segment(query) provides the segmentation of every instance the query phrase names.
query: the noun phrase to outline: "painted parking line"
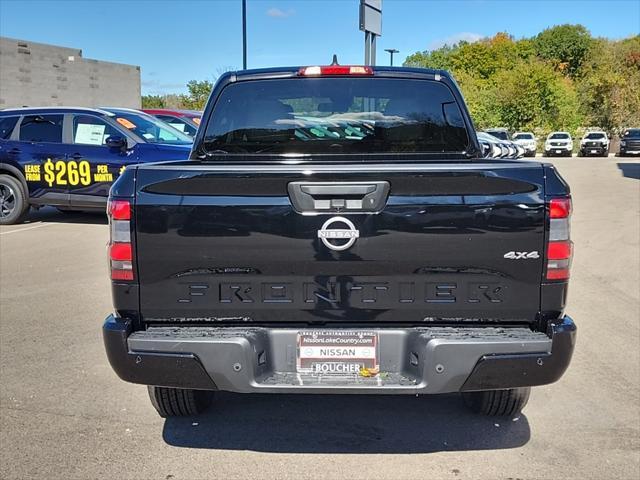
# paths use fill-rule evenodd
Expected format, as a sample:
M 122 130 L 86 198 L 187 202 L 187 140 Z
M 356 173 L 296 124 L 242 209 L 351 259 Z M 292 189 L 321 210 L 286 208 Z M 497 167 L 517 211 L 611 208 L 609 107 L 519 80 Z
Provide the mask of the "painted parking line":
M 53 223 L 43 223 L 41 224 L 35 225 L 23 228 L 6 231 L 0 231 L 0 235 L 4 235 L 21 232 L 38 228 L 53 225 Z

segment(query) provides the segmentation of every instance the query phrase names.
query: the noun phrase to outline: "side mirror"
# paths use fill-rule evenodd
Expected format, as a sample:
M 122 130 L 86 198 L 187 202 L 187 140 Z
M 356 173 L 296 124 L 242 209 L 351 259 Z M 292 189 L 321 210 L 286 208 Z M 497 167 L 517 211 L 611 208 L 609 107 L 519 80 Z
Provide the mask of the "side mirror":
M 112 135 L 108 137 L 107 137 L 105 141 L 106 145 L 110 148 L 114 148 L 121 149 L 123 150 L 127 148 L 127 142 L 125 138 L 121 136 L 116 135 Z

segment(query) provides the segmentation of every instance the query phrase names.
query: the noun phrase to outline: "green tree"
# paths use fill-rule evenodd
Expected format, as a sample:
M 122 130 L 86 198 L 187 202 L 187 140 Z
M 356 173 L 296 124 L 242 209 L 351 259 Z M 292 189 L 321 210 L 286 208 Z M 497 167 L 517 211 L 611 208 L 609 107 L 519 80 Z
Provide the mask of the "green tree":
M 535 49 L 538 56 L 551 62 L 559 70 L 571 76 L 575 77 L 578 73 L 593 44 L 593 40 L 588 30 L 583 25 L 574 25 L 566 24 L 549 28 L 538 34 L 535 38 Z
M 204 107 L 213 87 L 212 81 L 204 80 L 200 81 L 196 80 L 192 80 L 187 83 L 188 95 L 183 96 L 183 103 L 185 104 L 186 108 L 198 110 L 202 110 Z
M 446 45 L 438 49 L 431 51 L 417 52 L 414 54 L 407 57 L 404 63 L 404 66 L 414 67 L 429 68 L 447 70 L 451 70 L 452 68 L 450 57 L 453 50 L 456 46 Z
M 583 112 L 587 118 L 589 125 L 601 127 L 612 133 L 618 133 L 623 128 L 634 125 L 640 125 L 640 35 L 617 42 L 611 42 L 600 39 L 596 42 L 584 67 L 582 77 L 577 85 L 577 90 Z
M 578 105 L 577 95 L 570 82 L 554 71 L 550 65 L 536 60 L 519 61 L 512 70 L 503 70 L 496 75 L 493 89 L 487 94 L 487 100 L 499 118 L 499 124 L 514 130 L 520 129 L 531 130 L 567 130 L 573 132 L 581 125 L 582 119 Z
M 405 65 L 450 70 L 458 82 L 477 128 L 505 126 L 515 130 L 526 129 L 545 135 L 549 130 L 562 129 L 575 133 L 579 127 L 598 126 L 613 134 L 630 125 L 640 125 L 640 35 L 617 41 L 593 38 L 585 27 L 580 25 L 562 25 L 547 29 L 534 37 L 515 40 L 505 32 L 471 43 L 464 42 L 430 51 L 417 52 L 406 59 Z
M 165 106 L 164 97 L 160 95 L 142 95 L 141 99 L 142 109 L 162 108 L 166 107 Z

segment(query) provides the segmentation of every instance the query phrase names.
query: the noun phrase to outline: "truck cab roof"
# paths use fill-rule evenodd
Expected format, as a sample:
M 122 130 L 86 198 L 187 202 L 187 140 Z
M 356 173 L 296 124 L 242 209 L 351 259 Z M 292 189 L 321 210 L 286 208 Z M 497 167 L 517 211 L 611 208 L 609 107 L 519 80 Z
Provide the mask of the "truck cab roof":
M 220 78 L 227 76 L 234 76 L 239 79 L 243 79 L 259 77 L 268 78 L 276 76 L 297 76 L 301 69 L 308 68 L 310 66 L 287 66 L 283 67 L 276 67 L 242 70 L 225 72 Z M 452 80 L 450 73 L 444 70 L 411 67 L 369 66 L 375 75 L 385 75 L 412 76 L 416 75 L 421 76 L 427 75 L 432 76 L 438 75 L 442 78 L 446 78 Z

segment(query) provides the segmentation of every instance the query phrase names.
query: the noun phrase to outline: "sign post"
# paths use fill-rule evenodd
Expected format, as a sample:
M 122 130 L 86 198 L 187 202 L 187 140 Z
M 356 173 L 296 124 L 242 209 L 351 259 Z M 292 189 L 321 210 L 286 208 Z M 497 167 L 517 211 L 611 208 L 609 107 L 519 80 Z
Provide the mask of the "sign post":
M 243 39 L 242 44 L 243 42 L 243 69 L 246 70 L 247 68 L 247 48 L 246 25 L 246 0 L 242 0 L 242 35 Z
M 359 24 L 360 30 L 365 32 L 365 65 L 375 65 L 376 57 L 376 38 L 381 35 L 382 19 L 382 0 L 360 0 L 360 9 Z

